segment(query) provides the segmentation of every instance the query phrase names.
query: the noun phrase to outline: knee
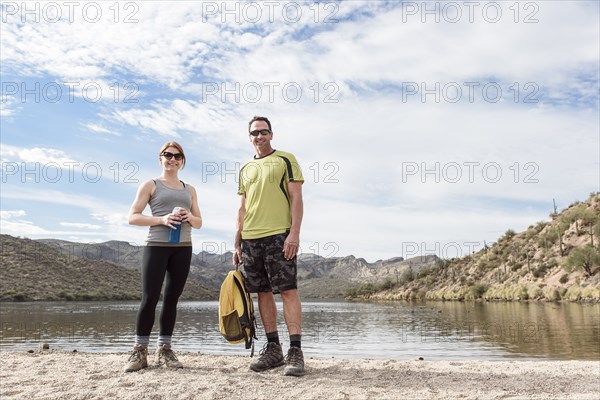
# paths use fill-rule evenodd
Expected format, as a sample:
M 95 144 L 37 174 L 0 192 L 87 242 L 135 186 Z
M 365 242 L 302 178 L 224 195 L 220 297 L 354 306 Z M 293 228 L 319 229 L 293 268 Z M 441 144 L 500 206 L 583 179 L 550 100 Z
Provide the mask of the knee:
M 167 306 L 169 305 L 173 306 L 177 304 L 182 292 L 181 291 L 177 292 L 171 292 L 165 293 L 163 299 L 163 304 Z
M 160 295 L 156 296 L 153 296 L 148 294 L 144 294 L 142 297 L 140 308 L 144 309 L 149 308 L 155 308 L 158 302 Z
M 289 289 L 291 290 L 286 290 L 281 292 L 280 294 L 282 298 L 283 301 L 299 301 L 299 295 L 297 289 Z
M 270 291 L 266 292 L 257 292 L 258 299 L 261 300 L 268 301 L 272 299 L 273 299 L 274 302 L 274 296 L 272 292 Z

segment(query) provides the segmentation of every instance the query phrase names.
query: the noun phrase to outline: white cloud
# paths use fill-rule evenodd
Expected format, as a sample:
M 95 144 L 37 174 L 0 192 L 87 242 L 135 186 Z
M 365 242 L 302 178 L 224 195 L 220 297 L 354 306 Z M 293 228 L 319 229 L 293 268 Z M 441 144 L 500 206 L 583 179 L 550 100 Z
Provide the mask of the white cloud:
M 186 152 L 194 162 L 185 169 L 185 179 L 196 187 L 206 226 L 194 235 L 194 243 L 231 241 L 237 198 L 231 174 L 222 182 L 206 176 L 206 165 L 229 169 L 253 155 L 245 130 L 248 118 L 256 114 L 268 115 L 274 123 L 274 147 L 295 153 L 303 168 L 306 213 L 301 245 L 328 253 L 325 244 L 338 243 L 340 253 L 375 258 L 399 255 L 403 243 L 424 243 L 427 250 L 439 243 L 474 240 L 494 240 L 508 228 L 518 229 L 547 216 L 553 198 L 564 204 L 585 197 L 599 186 L 598 137 L 598 5 L 590 2 L 536 2 L 538 23 L 527 24 L 513 20 L 512 2 L 503 3 L 503 19 L 494 25 L 482 19 L 480 6 L 471 24 L 464 10 L 460 23 L 421 22 L 421 15 L 407 16 L 401 2 L 331 2 L 335 8 L 325 9 L 326 3 L 304 3 L 302 19 L 291 24 L 277 11 L 273 22 L 253 24 L 217 14 L 207 18 L 206 8 L 192 2 L 140 2 L 135 24 L 121 23 L 126 13 L 122 8 L 118 24 L 108 18 L 95 23 L 2 23 L 3 69 L 18 78 L 99 83 L 104 93 L 111 94 L 111 84 L 133 81 L 139 88 L 140 103 L 132 104 L 104 102 L 78 125 L 104 139 L 96 151 L 108 149 L 118 155 L 133 137 L 137 145 L 175 138 L 186 143 Z M 80 208 L 103 228 L 95 229 L 93 236 L 138 241 L 145 236 L 142 228 L 127 226 L 125 212 L 128 207 L 113 191 L 91 194 L 84 187 L 77 195 L 56 190 L 43 193 L 43 203 Z M 61 146 L 37 145 L 1 145 L 1 161 L 73 163 Z M 455 81 L 463 90 L 462 101 L 453 104 L 444 98 L 438 103 L 430 93 L 423 103 L 419 94 L 404 100 L 401 89 L 412 82 L 429 88 Z M 3 191 L 2 198 L 40 202 L 38 191 L 22 187 Z M 504 97 L 495 104 L 482 98 L 481 87 L 490 81 L 500 84 Z M 281 90 L 285 84 L 300 84 L 303 96 L 300 102 L 286 101 Z M 469 103 L 465 82 L 480 82 L 474 101 Z M 2 105 L 5 114 L 18 121 L 13 102 Z M 248 99 L 256 85 L 262 89 L 262 97 L 254 103 Z M 321 20 L 334 9 L 338 23 L 324 24 Z M 140 163 L 144 176 L 152 176 L 155 165 Z M 448 173 L 454 178 L 458 164 L 461 176 L 457 183 L 449 182 Z M 104 16 L 112 17 L 110 3 L 102 4 Z M 35 231 L 37 225 L 24 220 L 22 228 Z M 538 104 L 522 101 L 533 92 Z M 492 181 L 498 165 L 502 174 L 498 182 Z M 270 99 L 267 84 L 274 85 L 274 99 Z M 315 22 L 315 7 L 319 7 L 321 21 Z M 325 96 L 333 94 L 335 103 L 324 102 Z M 241 9 L 249 3 L 228 3 Z M 81 147 L 80 157 L 92 150 Z M 5 213 L 3 222 L 16 220 Z M 518 82 L 518 102 L 513 101 Z M 419 168 L 409 175 L 408 167 Z
M 62 222 L 59 222 L 60 226 L 70 227 L 74 228 L 83 229 L 99 229 L 102 227 L 99 225 L 84 223 Z
M 26 212 L 23 210 L 1 210 L 0 213 L 0 218 L 4 220 L 12 219 L 18 217 L 22 217 L 26 215 Z
M 7 120 L 12 117 L 15 116 L 20 107 L 14 107 L 15 101 L 15 96 L 3 93 L 0 96 L 0 118 Z
M 93 123 L 89 123 L 84 125 L 85 128 L 92 132 L 98 133 L 102 133 L 111 135 L 116 136 L 120 136 L 122 135 L 118 132 L 113 131 L 102 126 L 98 124 Z
M 0 143 L 0 157 L 3 162 L 13 162 L 17 161 L 29 163 L 51 164 L 55 164 L 62 168 L 66 168 L 70 165 L 72 165 L 77 162 L 69 157 L 64 151 L 58 149 L 37 147 L 28 148 L 4 144 Z
M 86 231 L 87 227 L 73 226 L 68 226 L 77 229 L 75 230 L 69 230 L 51 229 L 45 228 L 33 221 L 23 220 L 7 220 L 1 219 L 0 223 L 2 227 L 2 233 L 18 237 L 41 238 L 64 238 L 68 237 L 75 238 L 81 242 L 89 242 L 89 236 L 99 234 L 96 232 L 90 232 Z
M 458 23 L 436 22 L 430 15 L 423 24 L 420 14 L 408 17 L 404 7 L 373 6 L 368 2 L 336 2 L 337 10 L 322 8 L 322 4 L 305 4 L 300 21 L 292 23 L 277 9 L 272 22 L 257 25 L 249 22 L 250 14 L 240 9 L 241 23 L 237 23 L 235 15 L 208 16 L 207 8 L 188 2 L 172 3 L 167 7 L 163 2 L 142 2 L 135 14 L 136 23 L 115 23 L 109 4 L 102 4 L 104 18 L 94 24 L 80 19 L 73 22 L 16 24 L 12 20 L 2 26 L 4 57 L 7 67 L 25 68 L 25 74 L 50 74 L 66 80 L 84 80 L 103 81 L 110 86 L 117 69 L 141 78 L 140 87 L 152 81 L 178 90 L 197 79 L 198 71 L 206 77 L 239 82 L 337 82 L 342 87 L 346 82 L 361 86 L 377 83 L 465 81 L 493 77 L 509 82 L 528 79 L 539 80 L 539 85 L 554 91 L 566 84 L 577 90 L 577 76 L 572 75 L 573 70 L 595 73 L 598 38 L 597 6 L 583 3 L 542 3 L 536 13 L 537 23 L 515 23 L 511 3 L 502 4 L 503 16 L 499 23 L 487 23 L 478 8 L 473 24 L 468 21 L 467 10 Z M 325 17 L 334 12 L 339 22 L 326 24 Z M 360 17 L 346 19 L 360 11 L 369 11 Z M 263 5 L 263 20 L 269 14 Z M 313 36 L 310 30 L 323 30 Z M 568 53 L 570 57 L 556 57 Z
M 84 231 L 88 229 L 97 229 L 101 227 L 89 224 L 71 223 L 62 222 L 58 225 L 70 228 L 83 229 L 83 231 L 65 231 L 53 229 L 49 229 L 42 227 L 39 223 L 21 218 L 27 216 L 27 212 L 23 210 L 10 211 L 4 210 L 0 212 L 0 225 L 2 228 L 2 233 L 15 236 L 28 237 L 44 237 L 61 236 L 77 234 L 82 238 L 92 233 Z
M 15 221 L 11 220 L 5 220 L 0 220 L 0 224 L 2 227 L 2 233 L 14 236 L 27 237 L 33 237 L 43 235 L 47 235 L 56 233 L 60 233 L 59 232 L 47 230 L 34 224 L 33 222 L 29 221 L 19 220 Z
M 131 3 L 137 7 L 122 10 L 115 23 L 115 6 L 108 3 L 95 3 L 102 6 L 102 18 L 96 22 L 88 22 L 94 18 L 84 18 L 81 7 L 72 24 L 67 20 L 52 23 L 41 17 L 39 22 L 17 23 L 21 15 L 10 17 L 2 26 L 3 56 L 7 67 L 16 70 L 23 68 L 22 73 L 26 75 L 41 75 L 50 74 L 66 81 L 109 79 L 114 76 L 113 69 L 128 71 L 133 75 L 148 77 L 154 81 L 170 86 L 179 86 L 189 78 L 191 70 L 202 62 L 208 50 L 219 38 L 219 32 L 213 23 L 200 23 L 200 8 L 189 3 L 169 4 L 158 2 Z M 125 23 L 126 16 L 137 22 Z
M 12 185 L 6 185 L 2 195 L 3 201 L 14 200 L 21 202 L 29 202 L 38 210 L 70 210 L 69 215 L 76 213 L 82 213 L 93 220 L 102 222 L 101 225 L 82 222 L 58 222 L 58 226 L 69 228 L 73 230 L 52 229 L 39 226 L 44 223 L 24 220 L 15 220 L 14 217 L 26 215 L 20 213 L 10 212 L 2 214 L 2 232 L 16 236 L 45 237 L 60 237 L 73 239 L 79 237 L 82 242 L 89 241 L 90 234 L 96 238 L 102 237 L 104 241 L 111 240 L 124 240 L 134 243 L 142 243 L 145 235 L 140 232 L 140 228 L 128 225 L 126 212 L 119 213 L 114 210 L 128 210 L 129 205 L 110 200 L 110 198 L 99 198 L 90 194 L 77 194 L 69 193 L 58 190 L 44 190 L 44 196 L 40 196 L 39 191 L 34 188 L 20 187 Z M 104 232 L 97 232 L 100 228 Z
M 113 149 L 95 151 L 102 148 L 98 146 L 91 148 L 82 147 L 81 140 L 75 131 L 76 142 L 67 145 L 78 155 L 78 159 L 73 159 L 63 150 L 58 148 L 17 146 L 0 143 L 0 157 L 2 177 L 2 183 L 13 182 L 45 184 L 72 184 L 81 181 L 90 184 L 95 183 L 101 180 L 115 183 L 120 182 L 132 183 L 139 177 L 150 177 L 147 171 L 140 171 L 138 162 L 130 161 L 130 154 L 120 155 L 115 160 Z

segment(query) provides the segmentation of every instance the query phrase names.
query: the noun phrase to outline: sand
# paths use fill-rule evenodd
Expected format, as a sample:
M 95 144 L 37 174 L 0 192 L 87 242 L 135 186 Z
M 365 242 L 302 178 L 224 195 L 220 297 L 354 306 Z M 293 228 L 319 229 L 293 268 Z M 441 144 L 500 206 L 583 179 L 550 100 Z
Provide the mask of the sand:
M 283 367 L 256 374 L 248 369 L 249 357 L 208 355 L 196 353 L 180 353 L 179 358 L 185 365 L 184 369 L 177 370 L 155 367 L 132 373 L 121 372 L 127 358 L 125 353 L 116 354 L 49 351 L 31 353 L 2 351 L 0 359 L 0 396 L 1 400 L 18 399 L 328 399 L 578 399 L 600 399 L 600 361 L 451 361 L 306 359 L 306 376 L 300 378 L 283 376 Z

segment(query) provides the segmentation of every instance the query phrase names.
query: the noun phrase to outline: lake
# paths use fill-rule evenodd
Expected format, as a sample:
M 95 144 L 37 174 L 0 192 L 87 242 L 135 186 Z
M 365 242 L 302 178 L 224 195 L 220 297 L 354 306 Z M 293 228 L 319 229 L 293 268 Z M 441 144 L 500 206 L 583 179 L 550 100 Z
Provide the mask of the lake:
M 303 301 L 303 347 L 306 357 L 325 358 L 425 359 L 496 360 L 515 359 L 600 360 L 600 304 L 544 303 L 483 303 L 471 302 L 375 303 L 328 301 Z M 138 302 L 37 302 L 33 303 L 0 303 L 0 350 L 22 350 L 37 349 L 41 343 L 48 343 L 54 349 L 96 352 L 115 352 L 130 351 L 133 340 Z M 249 355 L 243 344 L 233 345 L 227 343 L 220 337 L 217 318 L 218 302 L 214 301 L 180 302 L 173 344 L 175 350 L 212 354 Z M 280 323 L 280 337 L 286 349 L 289 343 L 282 315 L 282 304 L 278 303 Z M 266 340 L 259 320 L 257 352 Z M 159 305 L 151 343 L 152 348 L 157 337 Z

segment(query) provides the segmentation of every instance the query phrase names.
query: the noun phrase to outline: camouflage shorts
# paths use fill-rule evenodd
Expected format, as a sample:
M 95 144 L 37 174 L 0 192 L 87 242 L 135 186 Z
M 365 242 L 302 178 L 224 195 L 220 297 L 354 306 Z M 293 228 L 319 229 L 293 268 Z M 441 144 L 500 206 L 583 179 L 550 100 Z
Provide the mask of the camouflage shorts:
M 271 291 L 275 294 L 288 290 L 297 289 L 297 266 L 296 257 L 289 260 L 284 259 L 283 246 L 288 233 L 283 233 L 256 239 L 243 239 L 241 243 L 242 255 L 242 260 L 246 277 L 246 282 L 247 290 L 252 293 L 261 292 L 267 292 Z

